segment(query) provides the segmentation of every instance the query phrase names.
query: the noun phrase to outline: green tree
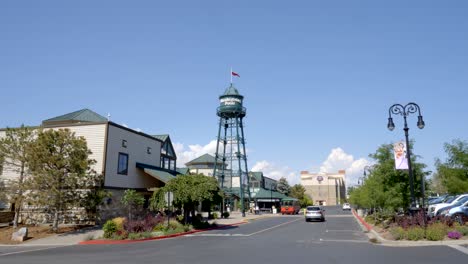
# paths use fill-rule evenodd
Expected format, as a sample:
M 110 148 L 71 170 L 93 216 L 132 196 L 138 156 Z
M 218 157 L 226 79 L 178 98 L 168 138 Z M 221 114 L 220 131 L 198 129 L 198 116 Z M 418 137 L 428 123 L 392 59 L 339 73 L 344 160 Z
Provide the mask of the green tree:
M 436 179 L 440 180 L 442 184 L 446 189 L 450 193 L 454 194 L 468 192 L 468 142 L 457 139 L 450 143 L 446 143 L 444 147 L 446 153 L 448 157 L 446 161 L 442 162 L 439 160 L 436 161 L 437 174 L 435 175 Z
M 299 184 L 296 184 L 290 188 L 290 191 L 289 196 L 295 198 L 296 198 L 299 200 L 301 207 L 305 207 L 313 204 L 313 201 L 311 197 L 305 193 L 306 191 L 305 187 Z
M 88 158 L 91 152 L 87 147 L 86 140 L 82 137 L 78 137 L 68 129 L 60 129 L 58 130 L 47 130 L 39 133 L 37 139 L 28 152 L 28 160 L 30 165 L 31 175 L 31 194 L 32 202 L 36 205 L 46 209 L 53 213 L 53 225 L 52 230 L 57 232 L 59 220 L 63 214 L 73 207 L 78 206 L 81 199 L 89 190 L 87 188 L 95 182 L 96 178 L 96 174 L 91 168 L 95 161 Z
M 12 227 L 17 228 L 19 218 L 25 198 L 25 193 L 27 189 L 26 183 L 29 177 L 28 168 L 28 161 L 27 152 L 31 145 L 34 141 L 35 133 L 32 128 L 23 125 L 19 128 L 7 128 L 4 137 L 0 139 L 0 153 L 2 164 L 2 169 L 7 168 L 15 173 L 19 174 L 19 177 L 15 178 L 11 178 L 5 181 L 5 199 L 12 204 L 14 204 L 15 214 Z
M 98 214 L 98 207 L 103 203 L 104 199 L 112 196 L 112 193 L 107 190 L 103 189 L 104 182 L 104 178 L 102 174 L 96 174 L 95 180 L 91 179 L 89 180 L 89 184 L 85 189 L 88 190 L 80 201 L 80 206 L 86 210 L 87 216 L 90 219 L 95 222 L 100 220 L 100 216 Z
M 378 148 L 376 152 L 369 155 L 375 162 L 375 164 L 362 185 L 349 190 L 350 202 L 362 208 L 376 208 L 392 210 L 396 210 L 399 208 L 407 208 L 410 204 L 410 195 L 409 176 L 408 171 L 395 170 L 394 165 L 393 144 L 384 144 Z M 415 197 L 421 197 L 421 179 L 424 179 L 430 172 L 425 171 L 426 165 L 417 162 L 418 156 L 413 154 L 411 157 L 413 166 Z M 423 180 L 424 184 L 426 184 L 426 180 Z
M 121 200 L 122 203 L 127 206 L 127 208 L 129 216 L 129 220 L 132 220 L 132 212 L 133 212 L 143 205 L 145 200 L 144 199 L 143 195 L 139 193 L 132 189 L 129 189 L 125 190 L 124 194 Z
M 285 195 L 289 195 L 290 191 L 290 187 L 291 188 L 286 178 L 285 177 L 281 177 L 278 182 L 276 187 L 277 191 Z
M 151 202 L 151 207 L 154 209 L 158 209 L 166 207 L 164 198 L 164 194 L 171 191 L 173 195 L 173 205 L 177 208 L 183 209 L 185 222 L 188 222 L 188 216 L 191 211 L 193 217 L 194 215 L 195 207 L 202 202 L 213 202 L 218 201 L 222 198 L 222 193 L 218 186 L 218 182 L 215 178 L 202 175 L 180 175 L 175 178 L 170 180 L 166 185 L 154 193 Z

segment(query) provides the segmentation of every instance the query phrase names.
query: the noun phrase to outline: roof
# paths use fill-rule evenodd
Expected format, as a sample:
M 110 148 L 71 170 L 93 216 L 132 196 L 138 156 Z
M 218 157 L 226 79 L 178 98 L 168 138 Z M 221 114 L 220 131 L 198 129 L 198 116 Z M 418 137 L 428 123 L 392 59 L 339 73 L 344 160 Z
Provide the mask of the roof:
M 189 174 L 190 170 L 189 172 L 189 168 L 185 168 L 187 167 L 183 168 L 176 168 L 176 171 L 181 174 L 185 175 Z
M 272 198 L 283 199 L 290 198 L 285 195 L 276 191 L 271 191 L 263 188 L 259 188 L 261 189 L 253 195 L 252 198 L 257 198 L 255 199 L 264 198 Z
M 168 134 L 165 134 L 161 135 L 151 135 L 154 137 L 164 142 L 164 141 L 168 140 L 166 139 L 170 137 L 169 136 Z
M 136 166 L 138 168 L 143 169 L 145 173 L 151 176 L 164 183 L 166 183 L 175 178 L 176 177 L 172 174 L 160 168 L 154 166 L 141 163 L 138 163 L 137 161 Z
M 66 114 L 48 119 L 43 121 L 42 123 L 44 124 L 51 123 L 61 123 L 68 122 L 72 123 L 85 122 L 90 122 L 92 123 L 99 122 L 99 123 L 108 121 L 108 119 L 88 109 L 82 109 L 77 111 Z
M 257 181 L 261 181 L 263 176 L 263 173 L 261 172 L 250 172 L 250 176 L 257 180 Z
M 240 96 L 240 95 L 238 91 L 233 85 L 232 82 L 229 87 L 226 90 L 223 95 L 223 96 L 228 95 L 233 95 Z
M 209 154 L 205 154 L 193 160 L 186 163 L 185 165 L 189 165 L 200 164 L 214 164 L 215 162 L 215 157 Z M 221 163 L 223 162 L 219 161 L 217 162 L 223 164 Z

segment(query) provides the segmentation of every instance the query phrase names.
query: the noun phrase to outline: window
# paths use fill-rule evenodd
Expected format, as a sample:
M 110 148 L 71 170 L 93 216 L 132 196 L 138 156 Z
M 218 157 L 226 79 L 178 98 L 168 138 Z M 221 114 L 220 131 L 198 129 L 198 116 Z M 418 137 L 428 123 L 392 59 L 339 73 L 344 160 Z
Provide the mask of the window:
M 123 153 L 119 153 L 118 160 L 118 174 L 127 175 L 128 173 L 128 154 Z
M 147 154 L 151 154 L 152 153 L 151 148 L 152 147 L 147 147 Z
M 122 146 L 123 148 L 127 148 L 127 140 L 122 140 Z

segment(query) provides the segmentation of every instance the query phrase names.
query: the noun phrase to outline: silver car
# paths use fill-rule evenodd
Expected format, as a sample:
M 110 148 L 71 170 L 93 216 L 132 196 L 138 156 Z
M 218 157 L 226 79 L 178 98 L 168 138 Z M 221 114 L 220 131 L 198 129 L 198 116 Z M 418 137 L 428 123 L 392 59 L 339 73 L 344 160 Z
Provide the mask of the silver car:
M 308 222 L 312 220 L 325 221 L 325 216 L 324 211 L 326 211 L 319 206 L 309 206 L 306 208 L 305 215 L 305 221 Z

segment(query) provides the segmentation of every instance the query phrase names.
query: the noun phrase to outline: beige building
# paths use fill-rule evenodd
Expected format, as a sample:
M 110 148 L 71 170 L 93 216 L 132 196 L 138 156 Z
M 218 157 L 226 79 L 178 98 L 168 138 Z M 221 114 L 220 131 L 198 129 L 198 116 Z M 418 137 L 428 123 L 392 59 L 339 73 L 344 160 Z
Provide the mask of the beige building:
M 306 171 L 301 171 L 301 185 L 305 187 L 307 193 L 313 200 L 315 205 L 338 205 L 342 203 L 342 201 L 346 199 L 345 174 L 345 170 L 339 170 L 338 173 L 313 173 Z

